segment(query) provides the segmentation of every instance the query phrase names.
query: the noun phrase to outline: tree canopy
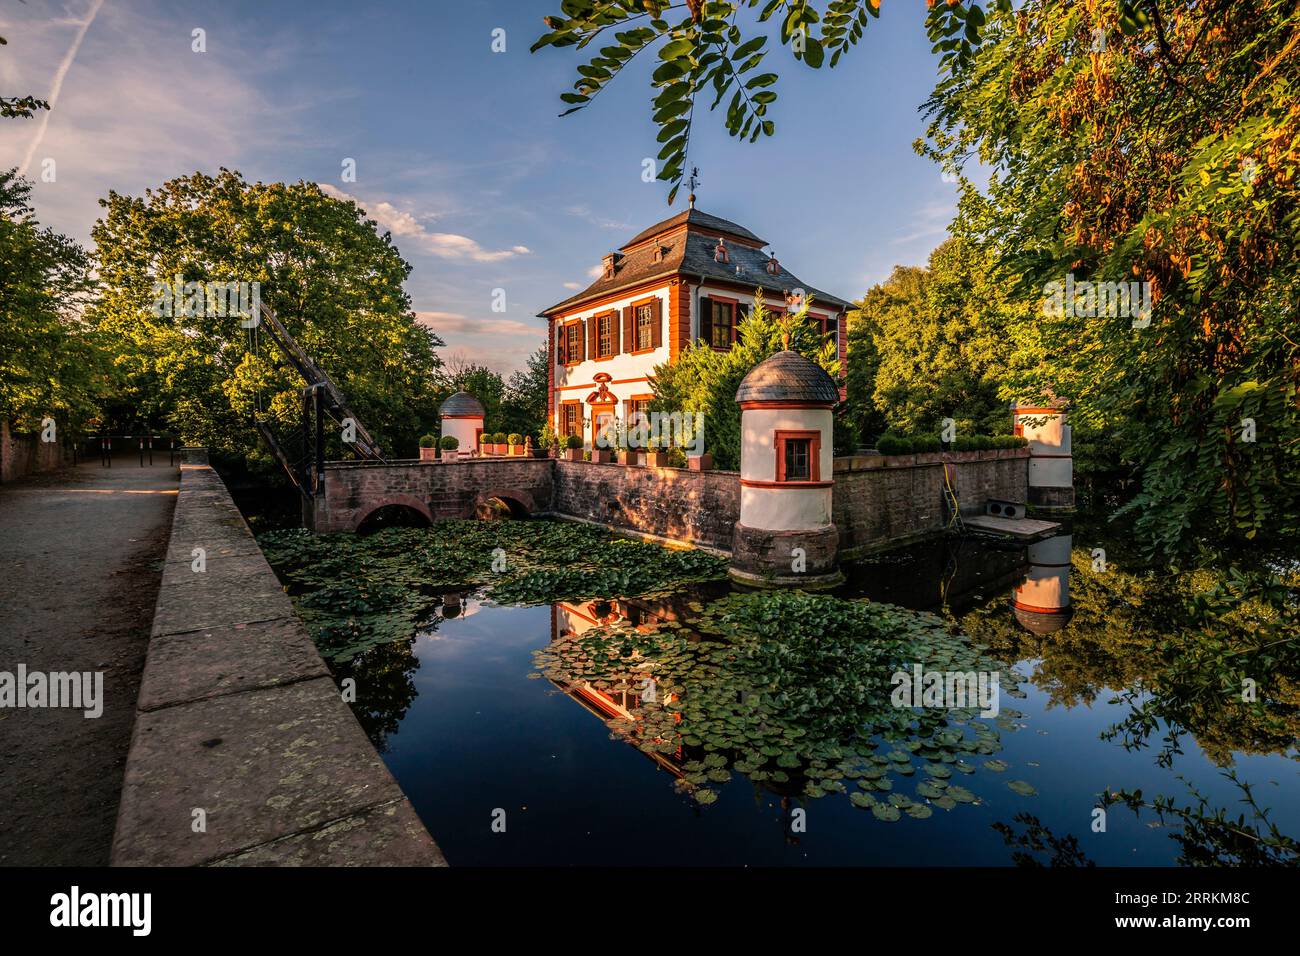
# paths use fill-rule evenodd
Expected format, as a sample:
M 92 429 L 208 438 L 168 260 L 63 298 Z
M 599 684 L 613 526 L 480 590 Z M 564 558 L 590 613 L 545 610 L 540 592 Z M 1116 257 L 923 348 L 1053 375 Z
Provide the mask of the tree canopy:
M 309 355 L 332 377 L 380 444 L 393 454 L 413 456 L 420 435 L 436 423 L 437 334 L 417 322 L 402 284 L 411 270 L 386 233 L 381 236 L 355 203 L 326 196 L 315 183 L 248 183 L 237 173 L 223 168 L 216 177 L 198 173 L 169 181 L 137 198 L 112 192 L 101 204 L 106 211 L 93 230 L 100 287 L 91 315 L 108 341 L 130 402 L 178 431 L 184 440 L 262 455 L 249 419 L 256 413 L 283 427 L 294 428 L 299 423 L 301 378 L 258 330 L 241 328 L 239 315 L 192 315 L 177 307 L 158 315 L 156 282 L 259 282 L 261 301 L 270 306 Z
M 0 313 L 0 419 L 11 419 L 21 428 L 36 428 L 44 417 L 53 417 L 59 427 L 76 432 L 97 410 L 100 397 L 110 387 L 95 336 L 83 321 L 80 313 L 90 286 L 88 254 L 74 241 L 39 225 L 28 202 L 32 185 L 13 170 L 0 173 Z
M 1300 532 L 1300 345 L 1297 341 L 1297 261 L 1300 118 L 1294 91 L 1300 76 L 1300 11 L 1282 0 L 1251 4 L 1176 2 L 1061 4 L 1032 0 L 1019 8 L 990 14 L 980 45 L 965 64 L 951 63 L 925 107 L 933 122 L 918 149 L 958 172 L 977 159 L 991 172 L 985 209 L 966 209 L 952 227 L 956 234 L 988 246 L 1026 301 L 1041 301 L 1047 284 L 1066 279 L 1148 283 L 1152 311 L 1146 327 L 1123 314 L 1089 316 L 1068 308 L 1040 322 L 1042 361 L 1026 365 L 1014 385 L 1021 393 L 1055 393 L 1072 399 L 1075 420 L 1112 434 L 1141 471 L 1141 492 L 1130 506 L 1135 526 L 1154 552 L 1191 552 L 1201 538 L 1287 542 Z

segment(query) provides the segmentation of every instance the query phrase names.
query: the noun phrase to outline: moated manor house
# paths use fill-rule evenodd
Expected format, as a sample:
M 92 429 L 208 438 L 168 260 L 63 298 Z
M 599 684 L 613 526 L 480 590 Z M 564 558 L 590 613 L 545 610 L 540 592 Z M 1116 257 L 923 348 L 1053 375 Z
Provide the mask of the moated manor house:
M 808 316 L 825 333 L 834 334 L 842 365 L 846 359 L 845 314 L 851 303 L 802 283 L 766 248 L 768 243 L 741 225 L 692 208 L 645 230 L 617 251 L 605 255 L 602 275 L 583 291 L 539 314 L 548 320 L 550 363 L 548 410 L 552 425 L 560 435 L 580 434 L 589 446 L 611 418 L 628 422 L 647 409 L 653 395 L 651 376 L 655 366 L 675 361 L 690 342 L 701 341 L 719 350 L 731 349 L 737 338 L 737 327 L 751 309 L 756 288 L 762 289 L 767 309 L 776 312 L 799 309 L 804 296 L 812 298 Z

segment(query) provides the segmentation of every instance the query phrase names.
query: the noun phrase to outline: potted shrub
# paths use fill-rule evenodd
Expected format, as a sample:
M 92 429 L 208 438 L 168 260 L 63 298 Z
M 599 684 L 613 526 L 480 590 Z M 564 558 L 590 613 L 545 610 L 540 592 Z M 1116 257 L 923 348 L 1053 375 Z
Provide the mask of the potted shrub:
M 713 469 L 713 458 L 711 453 L 703 452 L 698 455 L 691 455 L 687 456 L 687 467 L 693 471 L 707 471 Z
M 666 449 L 652 447 L 645 450 L 645 464 L 650 467 L 662 468 L 668 465 L 669 456 Z
M 522 456 L 524 453 L 524 447 L 523 436 L 518 433 L 510 433 L 508 437 L 509 455 L 514 456 Z
M 491 443 L 492 437 L 489 433 L 483 432 L 479 438 L 479 454 L 485 456 L 491 454 Z
M 549 420 L 543 427 L 539 436 L 540 452 L 536 457 L 558 456 L 559 445 L 558 436 Z
M 600 431 L 594 440 L 591 455 L 591 461 L 601 463 L 613 463 L 615 456 L 615 450 L 618 443 L 618 431 L 616 425 L 610 424 Z
M 495 432 L 492 436 L 491 454 L 501 456 L 508 454 L 508 445 L 507 434 L 500 432 Z
M 578 461 L 582 460 L 583 452 L 583 440 L 581 436 L 575 434 L 567 436 L 565 440 L 565 458 L 570 461 Z
M 455 460 L 458 456 L 459 439 L 455 436 L 447 435 L 441 438 L 439 442 L 439 446 L 441 450 L 441 457 L 444 461 Z
M 434 461 L 437 457 L 437 450 L 438 438 L 432 434 L 426 434 L 420 438 L 419 442 L 420 456 L 420 461 Z

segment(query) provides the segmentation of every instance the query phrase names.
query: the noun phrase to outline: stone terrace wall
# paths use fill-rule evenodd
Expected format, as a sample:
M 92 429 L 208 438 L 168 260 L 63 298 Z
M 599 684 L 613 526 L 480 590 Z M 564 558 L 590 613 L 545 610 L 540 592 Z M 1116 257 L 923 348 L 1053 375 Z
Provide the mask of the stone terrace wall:
M 444 858 L 351 712 L 219 477 L 206 465 L 184 465 L 128 758 L 111 858 L 113 865 L 445 865 Z M 206 571 L 193 571 L 195 547 L 206 550 Z M 192 829 L 196 807 L 206 813 L 206 833 Z
M 836 459 L 832 517 L 840 532 L 840 558 L 936 534 L 944 528 L 945 520 L 943 455 L 938 454 L 854 456 Z M 946 456 L 955 471 L 954 485 L 963 513 L 981 511 L 989 497 L 1024 503 L 1027 489 L 1027 450 L 1019 448 L 973 452 L 955 452 Z
M 60 443 L 47 443 L 40 441 L 39 435 L 18 435 L 13 433 L 8 420 L 0 420 L 0 483 L 9 482 L 30 474 L 54 470 L 71 462 L 71 453 Z
M 332 462 L 327 465 L 324 499 L 318 499 L 304 517 L 306 526 L 317 532 L 354 531 L 373 510 L 393 503 L 413 508 L 431 521 L 447 518 L 473 518 L 478 504 L 492 497 L 515 498 L 530 514 L 551 510 L 553 460 L 512 457 L 436 462 L 402 461 L 383 464 L 359 462 Z
M 674 468 L 632 467 L 610 464 L 556 460 L 555 465 L 554 495 L 551 510 L 557 513 L 582 518 L 620 529 L 631 530 L 727 551 L 731 550 L 734 525 L 739 518 L 740 498 L 739 474 L 732 472 L 695 472 Z

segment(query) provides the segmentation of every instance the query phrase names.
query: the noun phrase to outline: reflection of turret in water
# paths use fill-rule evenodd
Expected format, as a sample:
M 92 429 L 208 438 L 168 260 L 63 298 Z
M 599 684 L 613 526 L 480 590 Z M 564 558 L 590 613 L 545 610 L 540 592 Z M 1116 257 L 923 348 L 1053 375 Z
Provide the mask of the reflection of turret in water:
M 1069 583 L 1072 536 L 1068 531 L 1048 539 L 1030 544 L 1027 550 L 1029 569 L 1026 577 L 1014 590 L 1012 603 L 1014 616 L 1025 629 L 1037 635 L 1046 635 L 1063 629 L 1069 622 L 1073 612 L 1070 604 Z

